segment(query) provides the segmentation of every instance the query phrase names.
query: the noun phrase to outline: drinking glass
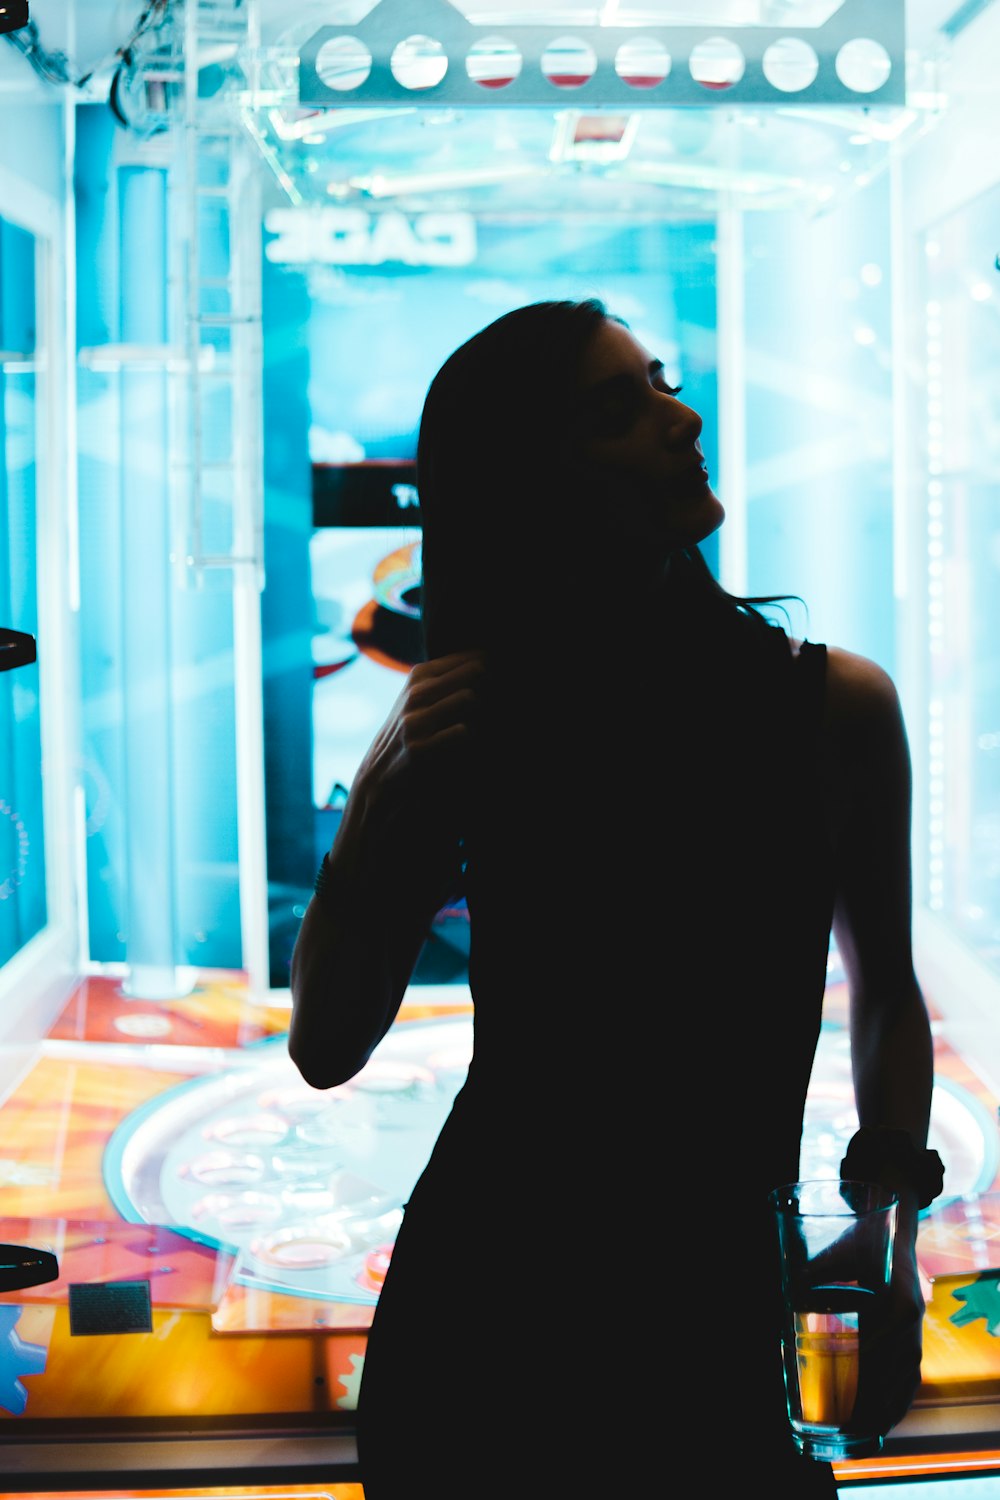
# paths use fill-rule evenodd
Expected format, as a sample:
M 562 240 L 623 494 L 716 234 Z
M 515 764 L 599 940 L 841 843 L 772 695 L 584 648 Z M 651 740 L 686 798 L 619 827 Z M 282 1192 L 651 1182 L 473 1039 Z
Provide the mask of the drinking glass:
M 788 1413 L 797 1447 L 807 1457 L 834 1462 L 880 1452 L 884 1434 L 860 1429 L 853 1421 L 859 1378 L 861 1348 L 867 1324 L 877 1313 L 890 1283 L 898 1201 L 892 1193 L 879 1185 L 841 1179 L 821 1179 L 784 1184 L 769 1194 L 776 1218 L 783 1300 L 782 1355 Z

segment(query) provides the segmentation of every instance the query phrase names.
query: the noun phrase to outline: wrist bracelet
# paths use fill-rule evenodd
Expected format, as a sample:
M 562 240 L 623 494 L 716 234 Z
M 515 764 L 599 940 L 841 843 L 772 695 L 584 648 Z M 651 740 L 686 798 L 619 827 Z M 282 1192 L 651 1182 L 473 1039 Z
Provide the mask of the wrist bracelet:
M 342 884 L 330 869 L 328 852 L 323 857 L 315 878 L 313 889 L 314 895 L 321 903 L 332 911 L 338 906 L 342 906 L 342 899 L 343 891 Z
M 944 1168 L 941 1157 L 936 1150 L 917 1148 L 907 1130 L 884 1127 L 861 1127 L 852 1138 L 840 1165 L 841 1178 L 880 1182 L 886 1173 L 903 1181 L 916 1191 L 919 1209 L 926 1208 L 943 1190 Z

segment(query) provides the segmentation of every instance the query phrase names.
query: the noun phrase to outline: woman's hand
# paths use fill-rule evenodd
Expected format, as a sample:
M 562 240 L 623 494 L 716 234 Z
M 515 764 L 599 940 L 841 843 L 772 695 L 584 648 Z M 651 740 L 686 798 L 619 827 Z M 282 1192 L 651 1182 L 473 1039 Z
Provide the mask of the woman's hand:
M 398 869 L 437 871 L 455 860 L 458 842 L 464 833 L 476 725 L 484 670 L 484 652 L 466 649 L 412 667 L 390 713 L 361 762 L 344 815 L 337 842 L 361 838 L 371 860 L 394 863 Z
M 883 1305 L 876 1313 L 871 1326 L 862 1326 L 858 1397 L 851 1425 L 861 1431 L 878 1432 L 884 1436 L 906 1415 L 919 1388 L 922 1347 L 922 1327 L 925 1305 L 914 1251 L 905 1234 L 897 1239 L 891 1283 Z

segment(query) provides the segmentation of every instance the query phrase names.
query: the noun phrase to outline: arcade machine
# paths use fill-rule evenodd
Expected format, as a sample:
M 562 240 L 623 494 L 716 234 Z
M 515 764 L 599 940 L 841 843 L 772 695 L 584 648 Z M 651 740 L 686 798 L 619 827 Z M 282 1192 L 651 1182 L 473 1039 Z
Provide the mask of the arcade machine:
M 420 515 L 414 463 L 416 420 L 429 377 L 451 348 L 504 309 L 541 296 L 600 294 L 657 346 L 698 407 L 730 519 L 705 555 L 735 593 L 801 592 L 810 610 L 796 630 L 879 659 L 900 682 L 914 753 L 917 960 L 936 1028 L 932 1142 L 946 1162 L 945 1192 L 924 1216 L 919 1249 L 928 1300 L 923 1389 L 880 1456 L 838 1470 L 843 1489 L 1000 1472 L 1000 1168 L 995 889 L 995 647 L 974 606 L 988 604 L 997 557 L 988 481 L 995 429 L 995 172 L 981 62 L 1000 41 L 1000 6 L 908 8 L 896 0 L 601 8 L 586 22 L 567 7 L 380 0 L 307 5 L 291 27 L 279 4 L 208 0 L 139 8 L 101 96 L 71 96 L 74 184 L 58 234 L 0 170 L 0 253 L 31 271 L 38 308 L 50 298 L 61 245 L 74 287 L 70 516 L 70 630 L 47 603 L 7 589 L 20 635 L 42 643 L 29 688 L 5 674 L 0 710 L 22 779 L 0 790 L 14 873 L 0 892 L 0 994 L 14 1021 L 0 1033 L 0 1492 L 320 1493 L 358 1500 L 352 1422 L 369 1325 L 408 1193 L 464 1075 L 472 1046 L 465 910 L 440 912 L 398 1021 L 361 1075 L 326 1093 L 304 1086 L 285 1053 L 290 945 L 361 754 L 419 651 Z M 25 321 L 22 301 L 0 307 L 8 450 L 4 497 L 23 519 L 7 571 L 57 568 L 63 533 L 45 502 L 42 409 L 60 408 L 33 355 L 59 324 Z M 854 1126 L 843 973 L 831 950 L 823 1030 L 807 1115 L 802 1175 L 832 1175 Z M 29 960 L 73 891 L 77 969 L 67 982 L 35 982 Z M 32 863 L 26 786 L 39 823 L 64 811 L 66 839 L 48 844 L 50 875 Z M 16 63 L 52 87 L 42 0 Z M 532 1366 L 526 1330 L 510 1330 L 510 1411 Z M 75 748 L 39 777 L 36 749 L 63 722 Z M 47 644 L 75 670 L 45 679 Z M 62 718 L 52 683 L 73 683 Z

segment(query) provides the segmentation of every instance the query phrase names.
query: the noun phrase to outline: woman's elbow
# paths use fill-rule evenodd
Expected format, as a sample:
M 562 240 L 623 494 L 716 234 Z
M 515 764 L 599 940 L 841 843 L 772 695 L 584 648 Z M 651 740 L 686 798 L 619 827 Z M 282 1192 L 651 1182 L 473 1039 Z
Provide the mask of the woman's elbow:
M 309 1050 L 298 1045 L 293 1035 L 289 1035 L 287 1050 L 290 1058 L 304 1082 L 311 1087 L 321 1089 L 329 1086 L 322 1075 L 322 1070 L 318 1065 L 320 1060 L 314 1053 L 310 1054 Z
M 305 1083 L 318 1090 L 326 1090 L 347 1083 L 363 1068 L 369 1056 L 349 1054 L 343 1048 L 333 1045 L 329 1039 L 321 1043 L 297 1030 L 293 1021 L 288 1037 L 287 1048 L 289 1057 Z

